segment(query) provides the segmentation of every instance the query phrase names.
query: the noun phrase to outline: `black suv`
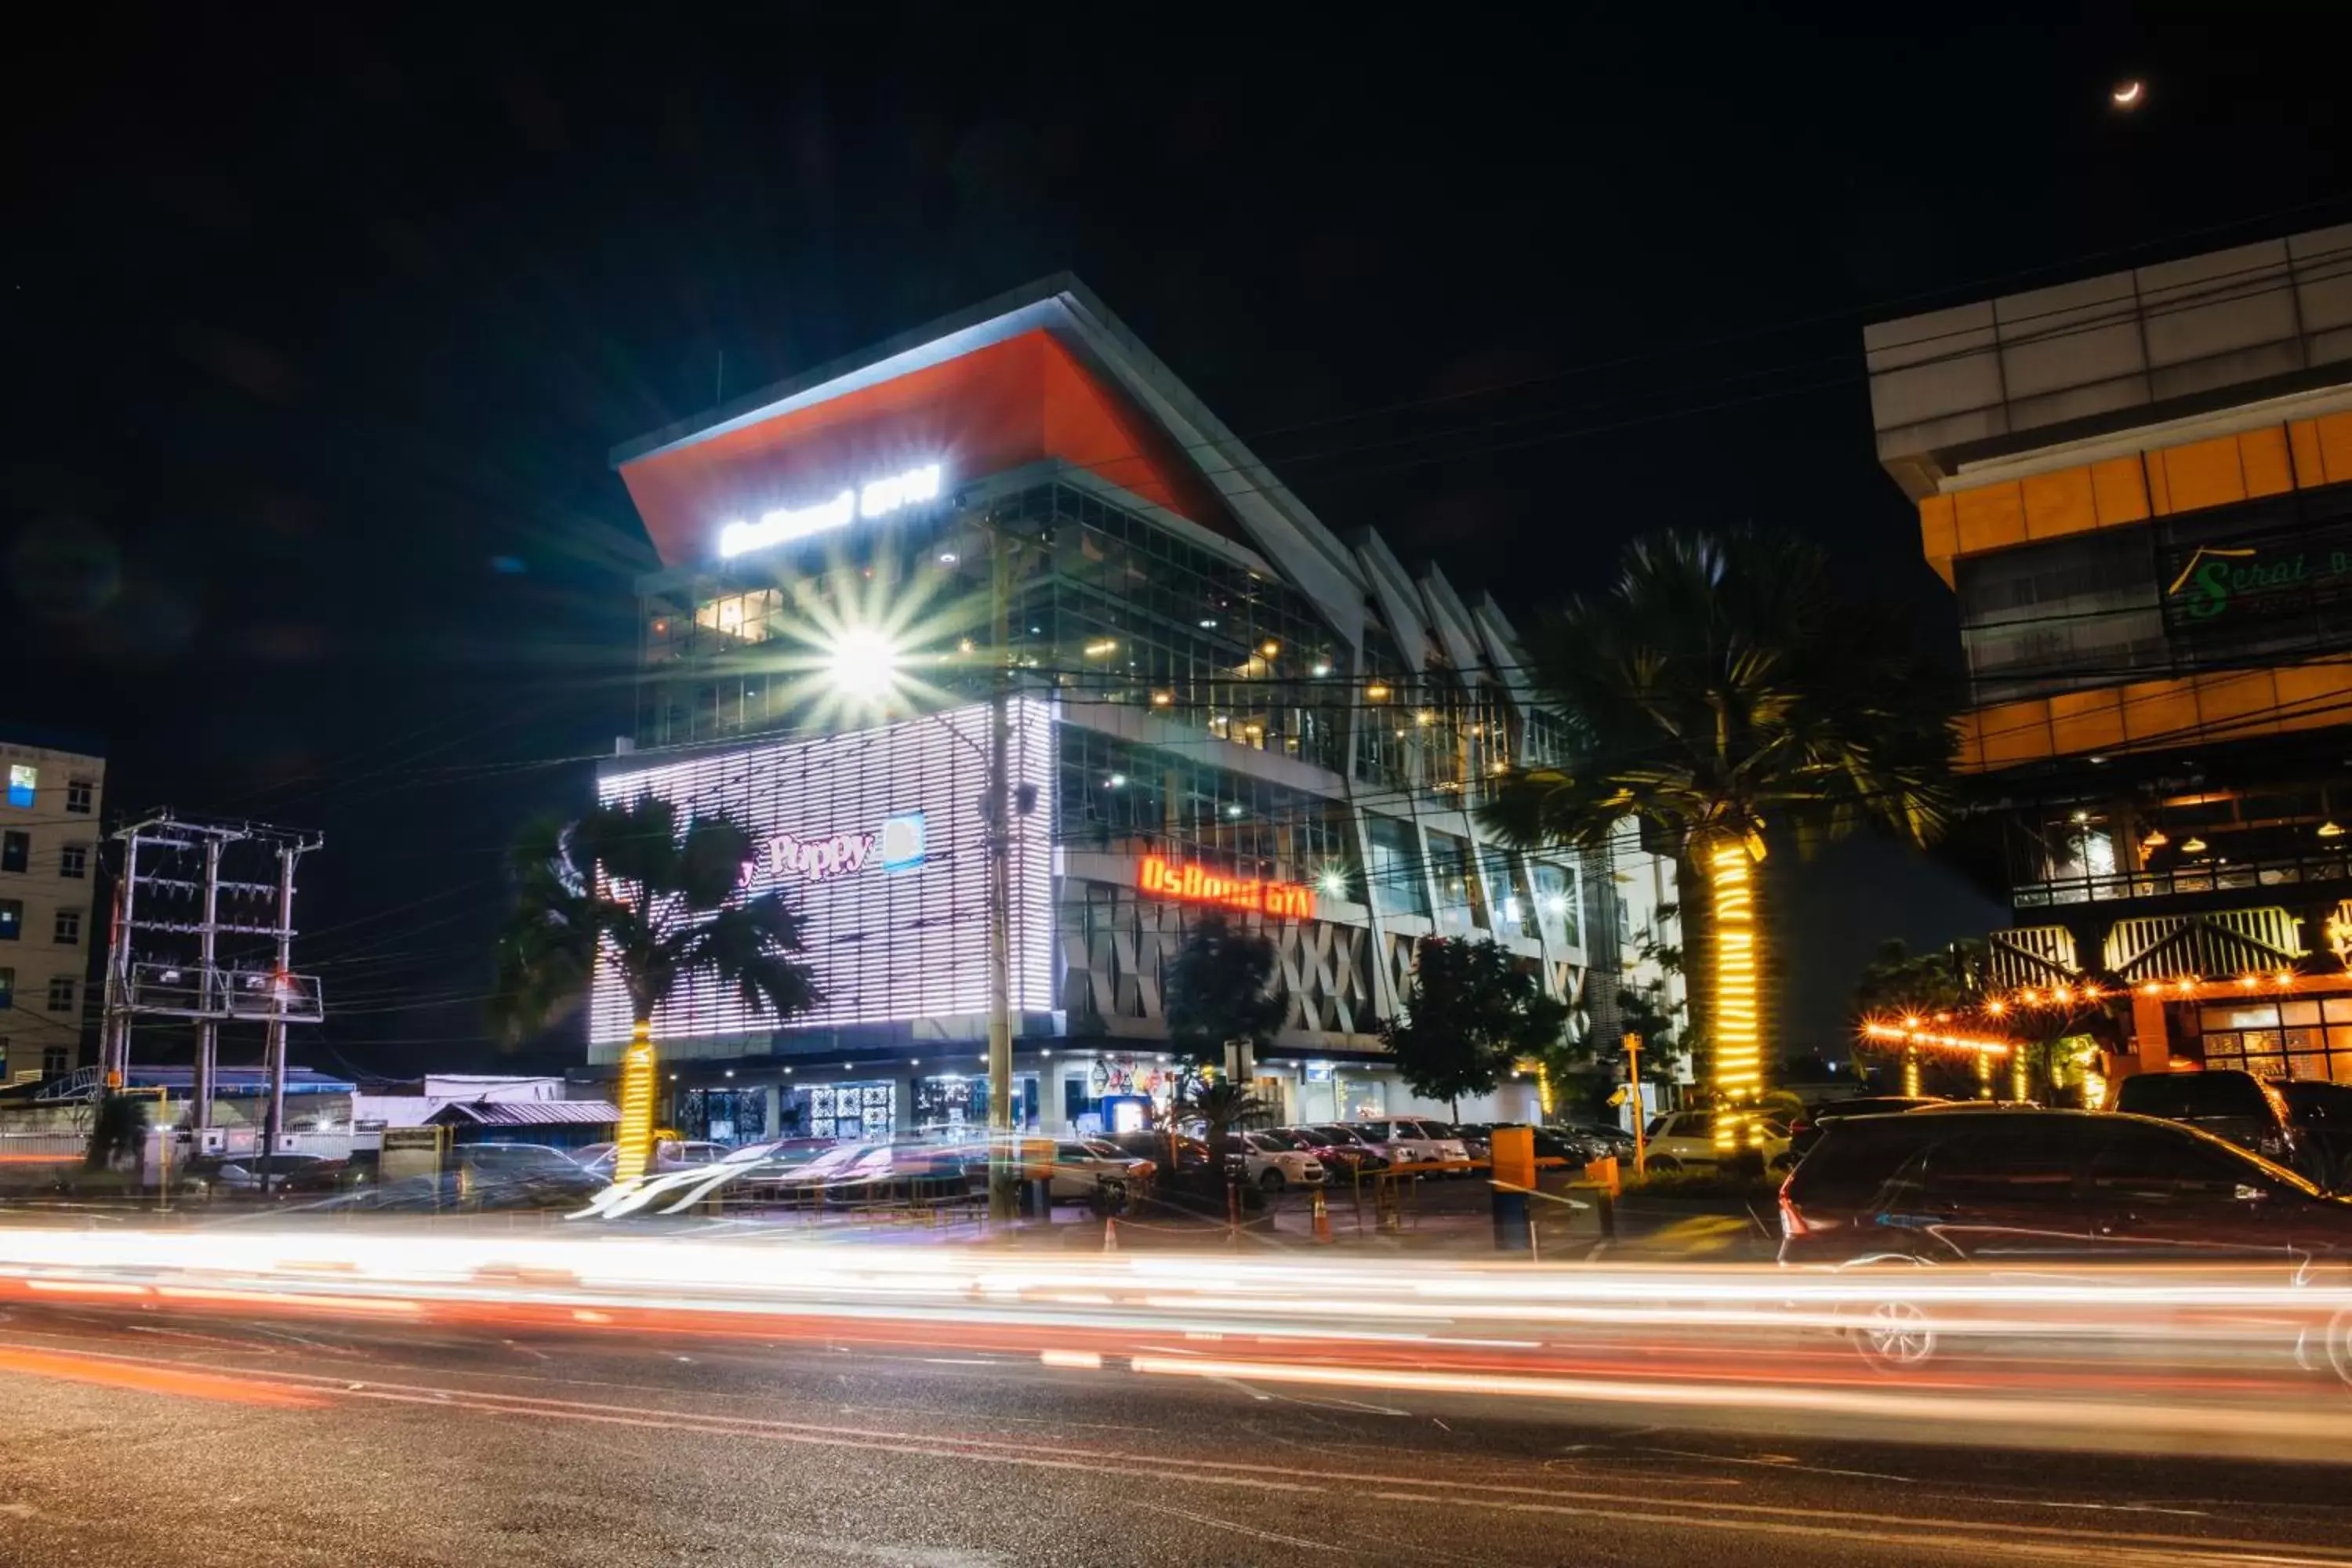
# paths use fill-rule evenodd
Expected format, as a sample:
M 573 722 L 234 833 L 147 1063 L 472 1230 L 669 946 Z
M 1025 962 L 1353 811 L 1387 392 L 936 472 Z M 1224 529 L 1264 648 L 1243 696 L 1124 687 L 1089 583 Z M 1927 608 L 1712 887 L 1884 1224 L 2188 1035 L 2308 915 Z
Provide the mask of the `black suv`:
M 1894 1113 L 1951 1103 L 1939 1097 L 1868 1096 L 1836 1101 L 1825 1101 L 1810 1109 L 1790 1123 L 1790 1161 L 1801 1160 L 1820 1139 L 1822 1129 L 1832 1122 L 1847 1117 Z
M 1833 1121 L 1781 1189 L 1783 1263 L 1838 1264 L 1894 1258 L 1930 1263 L 2159 1262 L 2275 1260 L 2284 1268 L 2315 1253 L 2352 1258 L 2352 1201 L 2329 1195 L 2303 1177 L 2227 1142 L 2176 1123 L 2116 1113 L 1923 1111 Z
M 2284 1100 L 2260 1080 L 2245 1071 L 2222 1069 L 2190 1072 L 2142 1073 L 2122 1079 L 2115 1107 L 2119 1111 L 2183 1123 L 2238 1144 L 2278 1163 L 2300 1165 L 2301 1143 Z
M 1883 1368 L 1913 1368 L 1935 1353 L 1936 1331 L 1920 1327 L 1898 1281 L 1906 1266 L 1952 1265 L 2042 1276 L 2179 1264 L 2222 1265 L 2235 1277 L 2285 1285 L 2303 1282 L 2315 1262 L 2339 1278 L 2352 1262 L 2352 1200 L 2330 1195 L 2301 1175 L 2222 1140 L 2182 1124 L 2125 1114 L 2056 1110 L 1970 1111 L 1957 1108 L 1834 1121 L 1780 1191 L 1783 1265 L 1884 1271 L 1891 1286 L 1885 1301 L 1859 1310 L 1853 1342 L 1865 1359 Z M 2310 1300 L 2320 1320 L 2295 1328 L 2317 1333 L 2338 1373 L 2352 1382 L 2352 1312 L 2331 1312 L 2328 1297 Z

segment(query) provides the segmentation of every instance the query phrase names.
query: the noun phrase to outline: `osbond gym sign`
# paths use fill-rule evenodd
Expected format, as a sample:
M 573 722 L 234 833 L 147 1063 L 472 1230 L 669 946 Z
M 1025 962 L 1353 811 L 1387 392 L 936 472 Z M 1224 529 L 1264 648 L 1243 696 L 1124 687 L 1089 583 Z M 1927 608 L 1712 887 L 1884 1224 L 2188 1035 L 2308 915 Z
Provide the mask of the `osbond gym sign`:
M 938 499 L 941 489 L 942 465 L 932 463 L 897 475 L 878 478 L 842 490 L 827 500 L 795 508 L 780 508 L 764 512 L 756 521 L 740 520 L 729 522 L 719 531 L 719 553 L 727 558 L 841 529 L 858 518 L 877 519 L 915 504 Z
M 1306 886 L 1265 879 L 1238 878 L 1210 872 L 1196 865 L 1182 865 L 1157 857 L 1142 857 L 1139 867 L 1138 888 L 1141 892 L 1160 898 L 1211 904 L 1281 918 L 1312 919 L 1315 914 L 1315 892 Z

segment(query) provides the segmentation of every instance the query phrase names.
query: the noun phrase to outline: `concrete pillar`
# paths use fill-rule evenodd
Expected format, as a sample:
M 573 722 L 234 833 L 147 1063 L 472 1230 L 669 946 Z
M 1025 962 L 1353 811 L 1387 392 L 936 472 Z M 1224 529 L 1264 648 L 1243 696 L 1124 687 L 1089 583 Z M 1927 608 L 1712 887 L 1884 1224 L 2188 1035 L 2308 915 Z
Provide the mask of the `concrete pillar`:
M 2162 995 L 2152 995 L 2135 990 L 2132 994 L 2132 1013 L 2137 1072 L 2163 1072 L 2168 1070 L 2171 1054 L 2167 1024 L 2166 1003 Z

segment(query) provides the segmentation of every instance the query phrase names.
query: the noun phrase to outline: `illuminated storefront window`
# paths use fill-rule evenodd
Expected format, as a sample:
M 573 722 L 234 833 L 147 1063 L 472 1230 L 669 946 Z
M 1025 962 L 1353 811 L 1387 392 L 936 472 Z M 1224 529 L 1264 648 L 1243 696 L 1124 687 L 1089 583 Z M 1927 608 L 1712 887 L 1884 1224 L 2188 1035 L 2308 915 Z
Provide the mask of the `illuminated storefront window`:
M 2207 1068 L 2242 1069 L 2262 1078 L 2352 1083 L 2352 995 L 2305 999 L 2255 1000 L 2199 1008 L 2204 1063 Z
M 897 1084 L 885 1080 L 814 1086 L 804 1091 L 807 1137 L 847 1141 L 888 1139 L 896 1125 Z

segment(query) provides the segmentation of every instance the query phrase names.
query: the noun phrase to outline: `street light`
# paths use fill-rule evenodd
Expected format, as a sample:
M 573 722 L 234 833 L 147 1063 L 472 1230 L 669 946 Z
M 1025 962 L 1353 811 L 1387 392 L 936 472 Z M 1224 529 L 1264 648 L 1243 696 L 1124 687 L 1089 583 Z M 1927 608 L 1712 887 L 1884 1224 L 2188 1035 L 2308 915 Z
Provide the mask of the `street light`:
M 895 685 L 900 661 L 900 652 L 887 634 L 874 627 L 851 626 L 839 631 L 827 653 L 826 672 L 829 681 L 841 694 L 868 701 L 877 701 L 889 694 Z

